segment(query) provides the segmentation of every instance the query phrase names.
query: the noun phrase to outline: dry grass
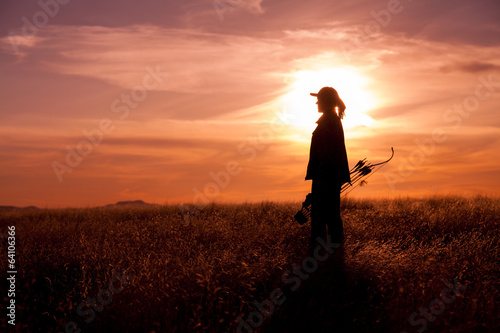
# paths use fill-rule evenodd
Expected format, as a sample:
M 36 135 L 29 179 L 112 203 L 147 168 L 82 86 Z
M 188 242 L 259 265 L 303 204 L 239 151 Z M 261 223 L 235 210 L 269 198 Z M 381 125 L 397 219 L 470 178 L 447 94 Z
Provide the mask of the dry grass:
M 281 279 L 284 272 L 302 261 L 308 241 L 309 227 L 296 224 L 290 219 L 301 204 L 264 202 L 259 204 L 227 205 L 209 205 L 191 218 L 191 223 L 186 224 L 180 210 L 175 206 L 123 208 L 99 208 L 0 212 L 0 232 L 6 233 L 7 225 L 16 225 L 17 236 L 18 295 L 17 331 L 48 332 L 64 331 L 64 324 L 75 321 L 84 332 L 226 332 L 236 330 L 238 316 L 245 317 L 255 309 L 251 302 L 265 300 L 276 287 L 287 291 L 287 300 L 259 329 L 264 331 L 290 332 L 312 327 L 316 331 L 416 332 L 422 325 L 410 325 L 407 318 L 439 296 L 445 286 L 442 280 L 457 281 L 468 288 L 428 325 L 427 332 L 496 332 L 499 328 L 500 253 L 498 249 L 500 224 L 500 200 L 495 198 L 436 197 L 424 199 L 376 200 L 343 200 L 342 212 L 346 225 L 345 266 L 341 277 L 318 269 L 296 292 L 289 291 Z M 113 269 L 136 277 L 87 325 L 75 308 L 88 297 L 94 298 L 111 281 Z M 4 241 L 0 251 L 7 253 Z M 2 261 L 2 274 L 8 270 Z M 0 324 L 7 325 L 4 315 Z

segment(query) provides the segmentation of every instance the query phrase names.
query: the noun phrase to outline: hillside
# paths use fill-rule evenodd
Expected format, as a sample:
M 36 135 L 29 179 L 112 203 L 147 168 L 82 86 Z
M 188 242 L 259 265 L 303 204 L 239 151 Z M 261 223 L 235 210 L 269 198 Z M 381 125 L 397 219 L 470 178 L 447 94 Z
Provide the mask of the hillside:
M 346 227 L 346 245 L 337 249 L 315 264 L 307 250 L 309 225 L 300 226 L 290 219 L 301 204 L 264 202 L 259 204 L 209 205 L 186 218 L 177 206 L 129 205 L 81 209 L 0 211 L 0 229 L 5 233 L 8 225 L 16 225 L 17 257 L 17 329 L 24 332 L 61 331 L 71 321 L 85 332 L 252 332 L 333 332 L 495 332 L 499 329 L 500 251 L 498 251 L 500 222 L 500 198 L 435 197 L 426 199 L 374 200 L 343 200 L 342 213 Z M 3 241 L 0 250 L 6 253 L 6 245 Z M 2 316 L 1 325 L 6 326 L 6 317 Z

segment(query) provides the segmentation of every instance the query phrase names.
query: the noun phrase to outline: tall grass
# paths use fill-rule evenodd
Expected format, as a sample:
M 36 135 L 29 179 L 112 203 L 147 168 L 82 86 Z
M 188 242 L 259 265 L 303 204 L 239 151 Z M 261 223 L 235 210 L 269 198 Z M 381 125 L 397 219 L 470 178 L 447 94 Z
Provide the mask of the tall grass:
M 252 302 L 266 299 L 275 288 L 287 289 L 281 277 L 294 264 L 299 264 L 306 254 L 310 226 L 300 226 L 290 219 L 301 204 L 264 202 L 257 204 L 225 205 L 208 205 L 186 223 L 181 211 L 175 206 L 68 209 L 0 212 L 0 232 L 6 233 L 7 225 L 16 225 L 17 248 L 18 290 L 16 298 L 18 309 L 16 330 L 20 332 L 62 332 L 67 322 L 75 321 L 84 332 L 227 332 L 237 330 L 237 317 L 243 317 L 256 310 Z M 493 332 L 500 327 L 498 306 L 500 273 L 498 243 L 500 200 L 495 198 L 434 197 L 425 199 L 371 200 L 343 200 L 342 213 L 346 228 L 342 276 L 319 270 L 295 292 L 287 293 L 287 301 L 257 328 L 263 331 L 290 332 L 312 327 L 317 331 L 415 332 L 419 327 L 408 323 L 410 315 L 437 298 L 445 285 L 443 280 L 457 281 L 468 288 L 428 325 L 427 331 L 469 332 L 482 330 Z M 90 324 L 85 323 L 86 316 L 77 315 L 76 308 L 89 297 L 94 299 L 113 277 L 113 270 L 136 277 L 99 312 Z M 6 327 L 6 317 L 2 315 L 1 324 Z M 2 260 L 2 274 L 8 270 Z M 7 253 L 4 241 L 0 250 Z

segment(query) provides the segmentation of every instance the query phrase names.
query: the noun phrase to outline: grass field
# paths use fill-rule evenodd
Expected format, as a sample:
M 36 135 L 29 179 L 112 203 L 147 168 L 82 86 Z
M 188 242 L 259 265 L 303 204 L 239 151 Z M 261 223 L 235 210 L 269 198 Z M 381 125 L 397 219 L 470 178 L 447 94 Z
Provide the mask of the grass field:
M 392 200 L 344 200 L 341 205 L 346 234 L 345 246 L 335 248 L 324 262 L 307 251 L 309 226 L 301 226 L 291 220 L 301 204 L 264 202 L 256 204 L 208 205 L 186 220 L 177 206 L 118 207 L 46 210 L 23 210 L 0 212 L 0 233 L 6 234 L 8 225 L 16 226 L 17 309 L 15 330 L 8 324 L 5 310 L 7 261 L 2 259 L 2 327 L 19 332 L 63 332 L 74 324 L 83 332 L 350 332 L 498 332 L 500 328 L 500 235 L 500 198 L 433 197 L 424 199 L 411 198 Z M 0 250 L 7 256 L 6 239 L 2 239 Z M 323 258 L 328 251 L 321 249 Z

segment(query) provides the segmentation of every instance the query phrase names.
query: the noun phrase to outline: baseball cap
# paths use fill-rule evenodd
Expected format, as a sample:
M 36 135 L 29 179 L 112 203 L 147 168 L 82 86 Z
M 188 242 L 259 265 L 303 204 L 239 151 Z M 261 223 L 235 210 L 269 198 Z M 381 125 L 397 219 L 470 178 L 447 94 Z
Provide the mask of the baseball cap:
M 311 97 L 312 96 L 318 97 L 318 99 L 325 99 L 334 101 L 335 100 L 338 98 L 338 93 L 334 88 L 330 87 L 324 87 L 320 89 L 318 93 L 310 93 Z
M 310 93 L 311 96 L 317 97 L 319 101 L 320 100 L 330 104 L 339 108 L 339 117 L 342 119 L 344 116 L 344 111 L 346 108 L 345 104 L 339 96 L 337 91 L 334 88 L 330 87 L 324 87 L 320 89 L 318 93 Z

